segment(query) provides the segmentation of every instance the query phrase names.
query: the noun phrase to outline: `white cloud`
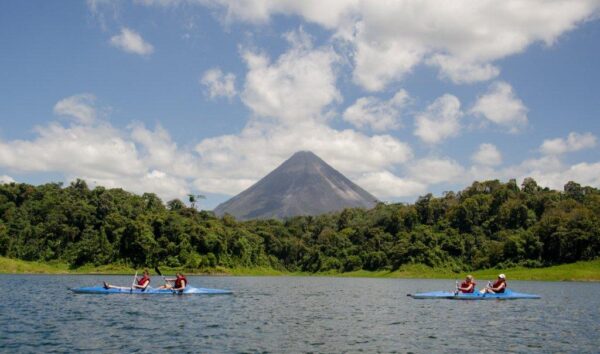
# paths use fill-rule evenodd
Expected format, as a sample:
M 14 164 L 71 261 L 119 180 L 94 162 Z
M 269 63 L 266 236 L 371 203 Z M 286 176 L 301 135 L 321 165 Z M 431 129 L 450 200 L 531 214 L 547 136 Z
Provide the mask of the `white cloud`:
M 190 189 L 190 184 L 199 169 L 197 156 L 193 152 L 178 148 L 172 141 L 167 131 L 160 126 L 153 130 L 146 129 L 142 124 L 136 123 L 130 125 L 126 131 L 121 131 L 106 123 L 81 118 L 90 116 L 85 110 L 75 109 L 79 100 L 77 95 L 60 101 L 54 108 L 60 114 L 69 114 L 77 118 L 73 124 L 66 126 L 53 122 L 45 126 L 35 127 L 36 136 L 30 140 L 0 141 L 0 166 L 11 171 L 40 173 L 49 172 L 64 174 L 66 180 L 83 178 L 93 185 L 102 185 L 108 187 L 120 187 L 137 193 L 154 192 L 165 200 L 184 197 Z
M 82 178 L 94 185 L 102 185 L 108 187 L 120 187 L 137 193 L 154 192 L 166 200 L 185 197 L 190 186 L 187 181 L 194 172 L 195 161 L 188 161 L 191 155 L 168 144 L 170 139 L 160 127 L 153 133 L 138 125 L 131 128 L 131 136 L 120 131 L 107 124 L 62 126 L 52 122 L 49 126 L 36 127 L 37 137 L 31 140 L 0 141 L 0 166 L 19 172 L 60 172 L 68 179 Z M 150 141 L 144 140 L 144 133 Z M 166 147 L 166 151 L 161 148 Z
M 600 187 L 600 162 L 591 163 L 585 162 L 572 165 L 565 165 L 557 156 L 545 156 L 538 159 L 533 159 L 527 160 L 518 165 L 503 171 L 507 175 L 515 176 L 521 179 L 528 177 L 532 177 L 542 186 L 558 190 L 562 190 L 565 184 L 570 181 L 574 181 L 583 185 L 593 186 L 597 188 Z
M 102 186 L 108 188 L 123 188 L 128 191 L 140 194 L 148 192 L 157 194 L 164 202 L 174 199 L 186 200 L 185 198 L 190 192 L 189 182 L 187 180 L 171 175 L 166 172 L 158 170 L 150 170 L 135 176 L 117 176 L 110 178 L 100 178 L 96 176 L 76 175 L 72 175 L 71 179 L 77 178 L 81 178 L 85 180 L 92 186 Z
M 138 33 L 128 28 L 124 27 L 121 30 L 120 34 L 114 36 L 110 38 L 110 44 L 115 47 L 120 49 L 128 53 L 143 55 L 148 55 L 154 52 L 154 48 L 151 44 L 146 42 Z
M 91 14 L 98 23 L 103 30 L 105 31 L 109 28 L 108 24 L 110 20 L 117 20 L 120 16 L 120 0 L 86 0 L 86 3 Z
M 7 184 L 15 182 L 15 180 L 11 177 L 7 175 L 0 175 L 0 184 Z
M 481 64 L 468 61 L 464 61 L 459 58 L 440 54 L 436 54 L 427 60 L 428 64 L 439 67 L 441 78 L 447 78 L 456 83 L 462 84 L 463 83 L 471 83 L 489 80 L 499 75 L 500 71 L 498 68 L 488 63 Z
M 445 94 L 435 100 L 432 104 L 427 107 L 426 111 L 417 115 L 415 119 L 415 124 L 416 128 L 414 134 L 427 143 L 432 144 L 436 144 L 449 137 L 458 135 L 460 128 L 460 123 L 459 121 L 463 114 L 460 108 L 460 102 L 457 97 L 449 94 Z
M 423 158 L 412 163 L 408 166 L 409 176 L 413 179 L 426 184 L 436 184 L 463 181 L 465 172 L 464 168 L 460 164 L 453 160 L 444 158 Z
M 383 170 L 391 165 L 405 162 L 413 156 L 409 146 L 388 135 L 368 136 L 352 130 L 337 130 L 317 121 L 298 122 L 292 127 L 285 124 L 268 124 L 256 122 L 250 122 L 239 135 L 226 135 L 202 140 L 195 148 L 201 157 L 201 163 L 204 168 L 199 173 L 199 177 L 195 182 L 196 187 L 207 192 L 216 192 L 228 194 L 236 194 L 272 170 L 295 152 L 301 150 L 308 150 L 312 151 L 334 167 L 352 179 L 365 173 Z M 218 179 L 223 183 L 214 183 Z M 219 189 L 210 189 L 214 186 Z
M 477 151 L 473 154 L 471 158 L 475 163 L 479 165 L 490 166 L 495 166 L 501 164 L 502 160 L 502 156 L 496 146 L 492 144 L 485 143 L 480 145 Z
M 281 122 L 292 122 L 310 119 L 311 120 L 326 118 L 324 111 L 329 104 L 341 100 L 341 96 L 336 87 L 336 76 L 332 66 L 337 60 L 337 56 L 332 49 L 327 47 L 316 49 L 312 47 L 311 39 L 302 30 L 286 34 L 291 47 L 287 52 L 280 56 L 275 63 L 271 63 L 266 55 L 249 51 L 242 53 L 248 69 L 242 100 L 257 116 L 271 118 Z
M 296 15 L 308 22 L 315 23 L 333 32 L 333 38 L 347 42 L 352 49 L 355 81 L 364 88 L 373 91 L 381 90 L 391 82 L 400 80 L 423 62 L 439 67 L 441 76 L 452 80 L 457 83 L 467 83 L 491 79 L 497 75 L 499 69 L 493 66 L 493 62 L 521 52 L 534 43 L 540 42 L 551 45 L 564 33 L 573 29 L 582 22 L 598 14 L 599 3 L 595 0 L 572 1 L 568 0 L 547 1 L 543 0 L 517 1 L 474 1 L 461 0 L 446 2 L 435 0 L 409 0 L 393 2 L 374 0 L 327 1 L 309 0 L 302 1 L 286 0 L 201 0 L 194 3 L 224 10 L 220 13 L 226 22 L 241 21 L 257 24 L 268 22 L 271 17 L 278 15 Z M 173 0 L 144 0 L 149 4 L 174 5 L 181 2 Z
M 374 131 L 384 131 L 390 129 L 394 129 L 399 127 L 400 110 L 407 104 L 410 98 L 408 94 L 405 90 L 400 90 L 389 101 L 383 101 L 376 97 L 364 97 L 360 98 L 351 106 L 347 108 L 343 115 L 343 119 L 358 128 L 370 127 Z
M 341 98 L 335 86 L 336 77 L 334 67 L 338 59 L 329 47 L 314 48 L 309 37 L 302 30 L 286 34 L 291 47 L 273 62 L 267 55 L 248 51 L 243 53 L 248 69 L 242 100 L 252 111 L 254 115 L 238 135 L 225 135 L 202 140 L 196 147 L 203 168 L 193 184 L 202 191 L 235 194 L 249 186 L 299 150 L 310 150 L 351 178 L 358 177 L 365 173 L 380 171 L 392 165 L 404 162 L 412 158 L 412 150 L 408 145 L 389 135 L 377 135 L 371 136 L 352 130 L 335 130 L 327 124 L 329 113 L 327 108 Z M 404 99 L 402 92 L 390 101 L 397 104 Z
M 173 142 L 168 132 L 158 124 L 154 131 L 148 129 L 143 125 L 139 123 L 134 123 L 129 126 L 131 139 L 136 145 L 137 150 L 140 154 L 140 159 L 146 168 L 167 171 L 172 175 L 184 178 L 190 178 L 196 175 L 199 168 L 197 158 L 193 153 L 178 148 L 177 144 Z
M 54 123 L 44 127 L 37 127 L 36 131 L 38 135 L 33 141 L 17 140 L 6 143 L 0 141 L 0 164 L 17 171 L 60 171 L 70 174 L 76 174 L 105 176 L 138 174 L 143 167 L 137 158 L 137 152 L 134 145 L 121 137 L 118 131 L 108 125 L 88 126 L 74 126 L 67 128 Z
M 566 139 L 558 138 L 555 139 L 545 140 L 539 150 L 544 154 L 549 155 L 556 155 L 592 148 L 596 146 L 597 138 L 592 133 L 586 132 L 588 133 L 579 134 L 575 132 L 571 132 Z
M 488 92 L 479 98 L 470 111 L 470 113 L 480 116 L 496 124 L 506 127 L 513 133 L 517 132 L 527 124 L 527 109 L 521 100 L 515 95 L 511 86 L 505 82 L 495 82 L 489 88 Z
M 206 71 L 203 75 L 200 81 L 201 84 L 207 88 L 209 97 L 212 99 L 223 96 L 230 99 L 234 97 L 237 93 L 235 86 L 235 75 L 231 73 L 224 74 L 219 68 L 214 68 Z
M 53 110 L 55 114 L 70 117 L 83 124 L 91 124 L 96 118 L 96 110 L 94 106 L 95 96 L 90 94 L 80 94 L 65 98 L 56 103 Z
M 356 180 L 356 183 L 376 196 L 382 198 L 395 197 L 393 198 L 418 196 L 427 192 L 427 184 L 413 180 L 398 177 L 390 172 L 385 170 L 379 172 L 367 173 Z

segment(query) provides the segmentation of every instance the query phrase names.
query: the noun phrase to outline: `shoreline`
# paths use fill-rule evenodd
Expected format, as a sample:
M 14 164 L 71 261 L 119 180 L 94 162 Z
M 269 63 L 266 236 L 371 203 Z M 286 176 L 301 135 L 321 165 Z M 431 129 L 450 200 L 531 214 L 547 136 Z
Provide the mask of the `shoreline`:
M 169 274 L 181 271 L 188 275 L 213 276 L 302 276 L 325 277 L 421 279 L 462 279 L 468 272 L 481 282 L 485 279 L 494 279 L 500 273 L 505 273 L 510 280 L 547 281 L 576 281 L 595 282 L 600 281 L 600 258 L 592 261 L 585 261 L 542 268 L 529 268 L 519 267 L 500 269 L 488 269 L 457 273 L 447 269 L 433 268 L 420 264 L 413 264 L 405 265 L 394 271 L 383 270 L 375 271 L 360 270 L 351 272 L 325 272 L 315 273 L 282 271 L 270 268 L 228 268 L 220 267 L 208 269 L 188 270 L 180 268 L 161 267 L 161 273 Z M 96 267 L 92 266 L 84 266 L 71 270 L 66 264 L 53 262 L 46 263 L 26 261 L 0 257 L 0 274 L 29 274 L 52 275 L 132 275 L 137 270 L 121 264 L 115 264 Z M 151 269 L 151 274 L 155 273 Z

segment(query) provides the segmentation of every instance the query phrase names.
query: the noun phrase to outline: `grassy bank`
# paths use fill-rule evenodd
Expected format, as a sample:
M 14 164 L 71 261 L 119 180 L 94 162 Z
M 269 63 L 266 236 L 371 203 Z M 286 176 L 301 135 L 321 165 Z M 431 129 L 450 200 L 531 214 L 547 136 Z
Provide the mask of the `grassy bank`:
M 199 270 L 195 272 L 183 271 L 187 274 L 247 276 L 309 276 L 365 277 L 382 278 L 420 278 L 443 279 L 462 279 L 467 273 L 456 273 L 446 269 L 433 268 L 417 264 L 403 266 L 399 269 L 394 271 L 367 271 L 363 270 L 345 273 L 331 272 L 312 274 L 314 273 L 285 272 L 269 268 L 227 268 L 219 267 L 211 269 Z M 576 281 L 600 281 L 600 259 L 592 261 L 580 262 L 544 268 L 528 268 L 520 267 L 501 269 L 489 269 L 471 272 L 477 280 L 494 280 L 499 273 L 505 273 L 510 280 Z M 97 267 L 91 266 L 85 266 L 75 269 L 70 269 L 66 264 L 53 262 L 49 263 L 31 262 L 0 257 L 0 273 L 19 274 L 131 274 L 137 271 L 123 264 L 116 264 Z M 161 267 L 161 272 L 165 274 L 172 274 L 181 269 L 175 268 Z
M 585 261 L 574 263 L 542 268 L 531 268 L 519 267 L 499 269 L 488 269 L 469 272 L 479 281 L 496 279 L 497 275 L 504 272 L 510 280 L 529 280 L 552 281 L 600 281 L 600 259 L 592 261 Z M 393 278 L 411 278 L 452 279 L 461 279 L 465 277 L 467 273 L 456 273 L 446 269 L 437 269 L 418 264 L 406 265 L 395 271 L 379 271 L 371 272 L 362 270 L 348 273 L 336 274 L 337 276 L 348 277 L 370 277 Z

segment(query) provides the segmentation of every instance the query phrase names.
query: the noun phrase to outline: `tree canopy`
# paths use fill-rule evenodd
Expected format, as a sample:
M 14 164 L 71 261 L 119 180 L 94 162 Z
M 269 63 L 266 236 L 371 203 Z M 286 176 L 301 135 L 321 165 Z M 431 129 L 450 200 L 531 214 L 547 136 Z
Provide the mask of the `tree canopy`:
M 448 267 L 457 271 L 517 265 L 532 267 L 545 266 L 597 258 L 600 250 L 600 190 L 569 181 L 561 192 L 539 187 L 533 179 L 527 177 L 520 187 L 512 180 L 505 184 L 497 180 L 474 183 L 463 191 L 445 193 L 440 198 L 429 194 L 422 196 L 413 204 L 379 204 L 371 210 L 353 209 L 317 216 L 300 216 L 282 220 L 257 220 L 238 222 L 230 214 L 218 219 L 210 212 L 197 210 L 178 200 L 164 202 L 154 194 L 135 195 L 121 189 L 89 188 L 84 180 L 78 180 L 65 187 L 58 182 L 36 186 L 16 183 L 0 184 L 0 255 L 26 260 L 46 261 L 59 260 L 76 267 L 86 264 L 102 265 L 117 262 L 140 266 L 164 265 L 194 269 L 217 267 L 269 267 L 282 270 L 311 272 L 394 269 L 409 263 L 420 263 L 435 267 Z M 192 204 L 201 196 L 193 196 Z

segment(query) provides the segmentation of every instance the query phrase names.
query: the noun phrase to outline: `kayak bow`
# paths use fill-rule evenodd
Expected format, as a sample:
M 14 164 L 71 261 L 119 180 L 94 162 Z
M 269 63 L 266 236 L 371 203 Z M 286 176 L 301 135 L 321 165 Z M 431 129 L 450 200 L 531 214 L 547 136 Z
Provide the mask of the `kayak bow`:
M 129 294 L 152 295 L 187 294 L 210 295 L 219 295 L 232 294 L 233 292 L 229 290 L 205 288 L 196 288 L 188 286 L 181 292 L 168 289 L 149 288 L 145 290 L 137 289 L 129 289 L 113 288 L 107 289 L 102 286 L 94 286 L 92 287 L 88 287 L 70 288 L 71 291 L 78 294 Z
M 443 291 L 425 292 L 427 293 L 407 294 L 414 299 L 440 299 L 463 300 L 502 300 L 525 299 L 540 299 L 540 295 L 520 293 L 508 289 L 503 293 L 490 293 L 482 294 L 478 292 L 470 293 L 460 293 L 456 294 L 453 292 Z

